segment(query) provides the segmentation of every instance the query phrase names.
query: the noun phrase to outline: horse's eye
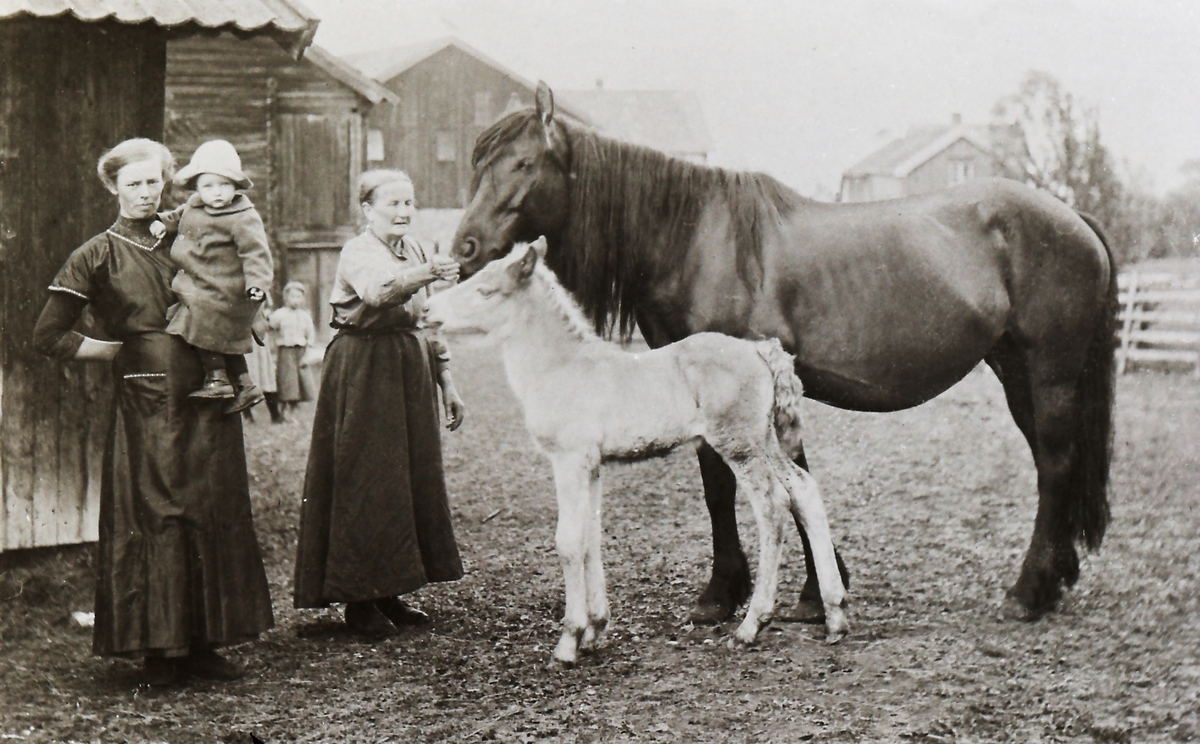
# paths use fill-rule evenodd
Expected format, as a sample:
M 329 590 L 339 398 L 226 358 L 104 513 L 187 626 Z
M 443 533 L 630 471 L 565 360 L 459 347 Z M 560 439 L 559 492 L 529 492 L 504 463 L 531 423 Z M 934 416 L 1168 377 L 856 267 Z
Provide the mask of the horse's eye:
M 493 295 L 500 290 L 496 287 L 479 286 L 477 290 L 481 296 L 485 297 L 489 297 Z
M 526 159 L 522 159 L 515 164 L 514 169 L 518 171 L 522 171 L 528 169 L 530 166 L 530 161 Z

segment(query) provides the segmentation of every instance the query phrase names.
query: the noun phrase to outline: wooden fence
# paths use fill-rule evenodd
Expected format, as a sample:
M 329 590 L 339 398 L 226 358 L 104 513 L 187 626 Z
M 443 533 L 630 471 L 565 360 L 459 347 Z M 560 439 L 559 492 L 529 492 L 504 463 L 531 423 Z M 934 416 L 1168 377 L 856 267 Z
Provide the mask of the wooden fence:
M 1122 273 L 1118 278 L 1120 307 L 1117 357 L 1119 374 L 1123 374 L 1131 363 L 1151 362 L 1190 366 L 1194 376 L 1200 380 L 1200 275 L 1171 272 L 1132 269 Z

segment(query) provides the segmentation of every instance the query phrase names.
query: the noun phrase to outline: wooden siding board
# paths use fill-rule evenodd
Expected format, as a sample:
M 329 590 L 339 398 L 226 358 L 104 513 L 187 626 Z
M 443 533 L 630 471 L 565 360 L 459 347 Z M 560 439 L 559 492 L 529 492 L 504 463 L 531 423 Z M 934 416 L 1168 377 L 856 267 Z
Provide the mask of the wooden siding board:
M 523 101 L 532 101 L 533 92 L 504 74 L 453 46 L 448 46 L 386 82 L 385 86 L 399 95 L 399 104 L 375 106 L 369 113 L 367 127 L 383 131 L 385 156 L 380 166 L 405 170 L 413 179 L 419 208 L 461 208 L 469 188 L 471 173 L 470 156 L 475 140 L 487 125 L 476 123 L 474 102 L 476 93 L 488 92 L 493 103 L 492 120 L 499 118 L 512 95 Z M 438 162 L 436 158 L 437 131 L 452 131 L 457 148 L 457 159 L 452 163 Z
M 102 151 L 131 136 L 162 137 L 166 32 L 154 26 L 83 22 L 65 19 L 0 21 L 0 77 L 4 100 L 0 125 L 4 153 L 0 179 L 0 316 L 4 330 L 0 343 L 2 466 L 3 529 L 0 533 L 0 550 L 61 543 L 95 535 L 96 525 L 85 521 L 93 512 L 76 508 L 80 493 L 94 493 L 87 464 L 101 455 L 81 445 L 80 432 L 91 426 L 84 387 L 77 382 L 83 367 L 45 359 L 31 349 L 32 328 L 47 296 L 46 287 L 71 251 L 112 223 L 117 208 L 95 176 L 95 163 Z M 110 397 L 112 389 L 104 384 L 98 393 Z

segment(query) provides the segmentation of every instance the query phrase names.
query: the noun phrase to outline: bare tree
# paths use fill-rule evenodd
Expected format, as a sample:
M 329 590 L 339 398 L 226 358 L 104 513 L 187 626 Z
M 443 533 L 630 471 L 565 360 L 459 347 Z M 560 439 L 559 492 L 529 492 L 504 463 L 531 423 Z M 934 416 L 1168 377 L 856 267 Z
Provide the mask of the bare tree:
M 1077 209 L 1094 214 L 1104 222 L 1122 199 L 1122 184 L 1114 173 L 1111 154 L 1101 141 L 1096 109 L 1083 107 L 1071 93 L 1064 91 L 1057 79 L 1045 72 L 1031 71 L 1025 77 L 1018 92 L 998 101 L 993 111 L 994 149 L 1004 175 L 1048 191 Z

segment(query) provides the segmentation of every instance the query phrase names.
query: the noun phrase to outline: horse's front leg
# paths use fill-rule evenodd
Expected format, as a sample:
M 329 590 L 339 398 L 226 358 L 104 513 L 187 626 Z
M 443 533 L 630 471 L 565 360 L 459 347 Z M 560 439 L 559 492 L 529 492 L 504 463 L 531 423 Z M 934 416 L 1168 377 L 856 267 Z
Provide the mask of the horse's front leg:
M 565 589 L 565 607 L 562 636 L 553 653 L 553 662 L 569 667 L 576 663 L 580 640 L 588 624 L 587 595 L 585 569 L 590 473 L 597 465 L 575 453 L 551 454 L 557 494 L 558 518 L 556 533 L 556 546 L 563 572 Z
M 698 457 L 705 493 L 705 501 L 710 515 L 713 543 L 713 566 L 710 580 L 690 614 L 689 621 L 699 624 L 714 624 L 728 620 L 751 593 L 751 578 L 748 563 L 738 535 L 735 507 L 737 481 L 732 471 L 710 445 L 703 443 L 698 449 Z
M 588 517 L 585 530 L 585 540 L 586 546 L 584 574 L 585 574 L 588 623 L 581 640 L 580 649 L 586 652 L 600 646 L 610 618 L 610 610 L 606 592 L 606 583 L 602 557 L 602 483 L 599 466 L 594 466 L 589 473 L 587 513 Z

